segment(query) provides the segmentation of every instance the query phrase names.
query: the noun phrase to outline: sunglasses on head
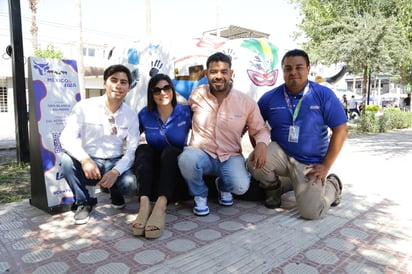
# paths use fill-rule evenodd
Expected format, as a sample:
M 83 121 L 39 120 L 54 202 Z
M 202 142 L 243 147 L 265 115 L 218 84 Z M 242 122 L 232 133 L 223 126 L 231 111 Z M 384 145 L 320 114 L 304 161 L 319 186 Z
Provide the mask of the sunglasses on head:
M 170 92 L 172 90 L 172 86 L 170 85 L 166 85 L 161 88 L 159 87 L 155 87 L 152 89 L 152 93 L 156 95 L 159 95 L 163 89 L 164 92 Z

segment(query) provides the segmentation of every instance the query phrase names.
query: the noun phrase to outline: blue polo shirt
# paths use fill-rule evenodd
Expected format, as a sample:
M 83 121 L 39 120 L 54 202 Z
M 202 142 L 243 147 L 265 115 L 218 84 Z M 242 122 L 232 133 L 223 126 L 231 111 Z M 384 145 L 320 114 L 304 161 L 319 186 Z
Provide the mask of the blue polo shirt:
M 169 146 L 163 134 L 164 133 L 172 146 L 182 148 L 187 145 L 188 134 L 191 127 L 191 111 L 189 106 L 185 105 L 177 104 L 165 124 L 164 124 L 156 110 L 149 112 L 146 106 L 139 112 L 138 117 L 140 127 L 145 133 L 147 143 L 157 150 L 160 151 Z M 159 128 L 162 127 L 163 131 Z
M 309 90 L 303 97 L 301 106 L 294 125 L 299 127 L 299 137 L 296 143 L 288 141 L 289 129 L 292 124 L 293 119 L 285 97 L 284 90 L 288 93 L 293 112 L 303 94 L 303 89 L 298 95 L 294 95 L 286 90 L 285 84 L 267 92 L 259 99 L 258 104 L 262 115 L 265 121 L 267 121 L 271 129 L 271 140 L 277 142 L 286 154 L 305 164 L 314 164 L 322 162 L 326 154 L 329 144 L 328 131 L 328 127 L 333 128 L 347 122 L 347 118 L 339 100 L 332 90 L 309 80 Z

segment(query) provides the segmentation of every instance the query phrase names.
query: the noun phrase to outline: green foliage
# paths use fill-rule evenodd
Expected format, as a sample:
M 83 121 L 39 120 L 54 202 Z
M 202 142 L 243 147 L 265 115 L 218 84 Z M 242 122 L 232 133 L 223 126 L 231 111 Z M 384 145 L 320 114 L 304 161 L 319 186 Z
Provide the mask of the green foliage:
M 8 163 L 0 164 L 0 203 L 7 203 L 16 201 L 20 201 L 24 199 L 30 198 L 30 165 L 27 163 L 23 164 L 19 164 L 16 162 L 12 162 Z
M 376 117 L 375 113 L 366 111 L 365 113 L 360 116 L 359 120 L 359 124 L 358 128 L 359 132 L 364 133 L 373 133 L 377 132 L 378 126 L 377 127 Z
M 303 20 L 299 26 L 301 33 L 296 34 L 296 37 L 303 36 L 307 39 L 302 46 L 309 54 L 314 63 L 320 63 L 328 65 L 342 62 L 346 64 L 350 74 L 362 74 L 366 79 L 369 69 L 374 73 L 389 73 L 399 75 L 405 82 L 412 68 L 412 53 L 411 49 L 412 37 L 412 1 L 398 0 L 378 0 L 370 1 L 348 0 L 289 0 L 297 5 L 301 12 Z
M 412 124 L 412 113 L 410 112 L 406 112 L 402 111 L 398 108 L 386 108 L 384 112 L 383 117 L 388 117 L 384 119 L 389 120 L 388 127 L 383 131 L 382 132 L 393 129 L 398 129 L 407 128 L 411 126 Z
M 54 46 L 49 44 L 46 49 L 37 49 L 34 54 L 36 56 L 34 57 L 48 58 L 63 59 L 63 53 L 59 50 L 55 49 L 55 47 Z
M 387 130 L 391 128 L 391 125 L 392 123 L 390 115 L 383 115 L 379 117 L 378 122 L 378 132 L 384 132 L 389 131 Z
M 380 107 L 377 105 L 367 105 L 365 109 L 365 111 L 370 112 L 377 113 L 379 111 Z
M 398 129 L 408 128 L 412 127 L 412 112 L 407 112 L 403 111 L 398 108 L 386 108 L 382 114 L 378 115 L 373 106 L 367 106 L 366 112 L 360 116 L 358 123 L 357 131 L 363 133 L 371 133 L 386 132 L 391 130 Z M 367 108 L 370 107 L 370 110 Z

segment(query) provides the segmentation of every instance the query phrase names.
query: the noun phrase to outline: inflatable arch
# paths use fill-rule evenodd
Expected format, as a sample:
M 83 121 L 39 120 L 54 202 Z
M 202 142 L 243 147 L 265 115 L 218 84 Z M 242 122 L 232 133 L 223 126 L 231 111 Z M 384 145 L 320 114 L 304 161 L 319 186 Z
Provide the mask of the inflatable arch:
M 132 71 L 133 79 L 131 90 L 126 98 L 127 103 L 137 111 L 146 105 L 146 92 L 149 79 L 157 73 L 163 73 L 169 75 L 173 81 L 178 95 L 178 101 L 183 102 L 189 98 L 191 92 L 195 87 L 207 83 L 204 73 L 208 56 L 219 51 L 231 56 L 234 73 L 233 79 L 235 88 L 247 94 L 257 100 L 266 92 L 283 83 L 282 71 L 280 65 L 280 59 L 284 52 L 280 55 L 278 47 L 267 39 L 263 38 L 238 39 L 230 40 L 219 38 L 201 38 L 175 41 L 142 41 L 121 45 L 113 46 L 107 57 L 108 65 L 121 63 L 125 65 Z M 337 74 L 326 78 L 319 76 L 315 80 L 330 86 L 341 79 L 346 74 L 346 66 L 343 66 Z
M 246 93 L 256 100 L 265 92 L 280 84 L 279 82 L 280 64 L 278 48 L 267 39 L 244 39 L 226 40 L 214 38 L 201 38 L 182 41 L 144 42 L 140 41 L 124 45 L 113 46 L 108 55 L 108 65 L 119 63 L 126 65 L 132 72 L 133 80 L 129 94 L 126 98 L 127 102 L 137 111 L 146 105 L 146 91 L 149 78 L 158 73 L 163 73 L 169 75 L 173 81 L 180 101 L 185 101 L 195 87 L 207 83 L 204 73 L 207 57 L 218 51 L 223 52 L 231 56 L 234 73 L 233 79 L 235 88 Z

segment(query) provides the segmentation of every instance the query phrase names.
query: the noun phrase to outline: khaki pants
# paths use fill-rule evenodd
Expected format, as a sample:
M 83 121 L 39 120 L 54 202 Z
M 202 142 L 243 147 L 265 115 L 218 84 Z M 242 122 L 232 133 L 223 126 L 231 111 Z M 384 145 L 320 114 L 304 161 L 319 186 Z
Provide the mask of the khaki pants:
M 306 165 L 299 162 L 285 154 L 285 153 L 276 142 L 272 142 L 268 145 L 266 163 L 263 169 L 253 169 L 253 162 L 248 159 L 247 162 L 247 166 L 252 176 L 258 181 L 263 188 L 272 187 L 279 182 L 279 176 L 289 177 L 295 193 L 297 207 L 302 217 L 308 219 L 317 219 L 321 218 L 325 215 L 336 198 L 337 192 L 335 188 L 331 182 L 327 182 L 323 187 L 321 181 L 313 185 L 304 178 L 304 169 Z

